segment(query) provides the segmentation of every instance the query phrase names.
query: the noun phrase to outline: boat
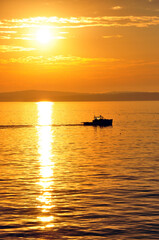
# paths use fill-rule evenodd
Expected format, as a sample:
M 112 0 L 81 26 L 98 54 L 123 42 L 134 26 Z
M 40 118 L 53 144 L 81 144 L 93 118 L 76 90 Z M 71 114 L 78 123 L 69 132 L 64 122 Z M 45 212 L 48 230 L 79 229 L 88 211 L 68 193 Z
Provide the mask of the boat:
M 99 126 L 103 127 L 108 126 L 112 126 L 113 120 L 114 119 L 106 119 L 101 115 L 97 116 L 94 116 L 94 120 L 93 118 L 92 122 L 83 122 L 83 125 L 86 126 Z

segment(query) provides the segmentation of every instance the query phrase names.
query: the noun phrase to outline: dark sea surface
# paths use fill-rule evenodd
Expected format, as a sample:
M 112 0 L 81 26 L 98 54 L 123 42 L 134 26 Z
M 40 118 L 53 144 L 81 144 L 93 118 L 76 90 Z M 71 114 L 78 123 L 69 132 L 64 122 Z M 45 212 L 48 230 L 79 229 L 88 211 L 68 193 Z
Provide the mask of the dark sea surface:
M 72 103 L 0 103 L 0 239 L 8 240 L 13 239 L 45 240 L 50 239 L 93 240 L 112 239 L 122 240 L 135 239 L 159 239 L 159 102 L 74 102 Z M 101 114 L 108 118 L 113 118 L 113 127 L 104 127 L 82 126 L 81 121 L 91 121 L 94 115 Z

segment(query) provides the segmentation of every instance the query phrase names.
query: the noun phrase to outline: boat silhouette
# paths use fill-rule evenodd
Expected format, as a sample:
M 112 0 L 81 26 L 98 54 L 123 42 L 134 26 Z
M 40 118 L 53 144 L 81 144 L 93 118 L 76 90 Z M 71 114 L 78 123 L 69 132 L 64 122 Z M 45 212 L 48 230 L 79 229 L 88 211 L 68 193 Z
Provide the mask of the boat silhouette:
M 83 122 L 82 121 L 83 125 L 88 126 L 102 126 L 103 127 L 108 126 L 112 126 L 113 120 L 114 119 L 106 119 L 101 115 L 97 116 L 94 116 L 94 119 L 90 122 Z

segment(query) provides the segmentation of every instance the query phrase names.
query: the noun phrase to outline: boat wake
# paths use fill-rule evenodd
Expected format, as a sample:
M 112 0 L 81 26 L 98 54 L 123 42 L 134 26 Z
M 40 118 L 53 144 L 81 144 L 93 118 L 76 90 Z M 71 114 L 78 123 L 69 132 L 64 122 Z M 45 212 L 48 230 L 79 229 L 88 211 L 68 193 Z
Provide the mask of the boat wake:
M 60 127 L 69 126 L 67 127 L 72 126 L 83 126 L 83 124 L 54 124 L 50 125 L 0 125 L 0 129 L 13 128 L 28 128 L 43 127 L 49 126 L 54 127 Z
M 0 129 L 13 128 L 25 128 L 34 127 L 36 126 L 30 125 L 0 125 Z

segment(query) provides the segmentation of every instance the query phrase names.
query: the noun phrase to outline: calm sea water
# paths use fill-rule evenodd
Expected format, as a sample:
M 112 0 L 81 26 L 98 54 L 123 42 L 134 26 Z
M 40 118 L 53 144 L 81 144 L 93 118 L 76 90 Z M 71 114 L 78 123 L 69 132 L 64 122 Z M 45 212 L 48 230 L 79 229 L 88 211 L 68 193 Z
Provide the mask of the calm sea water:
M 37 239 L 43 240 L 52 239 L 94 240 L 109 239 L 125 240 L 132 239 L 159 239 L 159 102 L 84 102 L 80 103 L 0 103 L 0 239 L 28 239 L 32 240 Z M 102 114 L 106 117 L 115 119 L 113 126 L 104 128 L 78 125 L 83 121 L 91 121 L 95 114 Z

